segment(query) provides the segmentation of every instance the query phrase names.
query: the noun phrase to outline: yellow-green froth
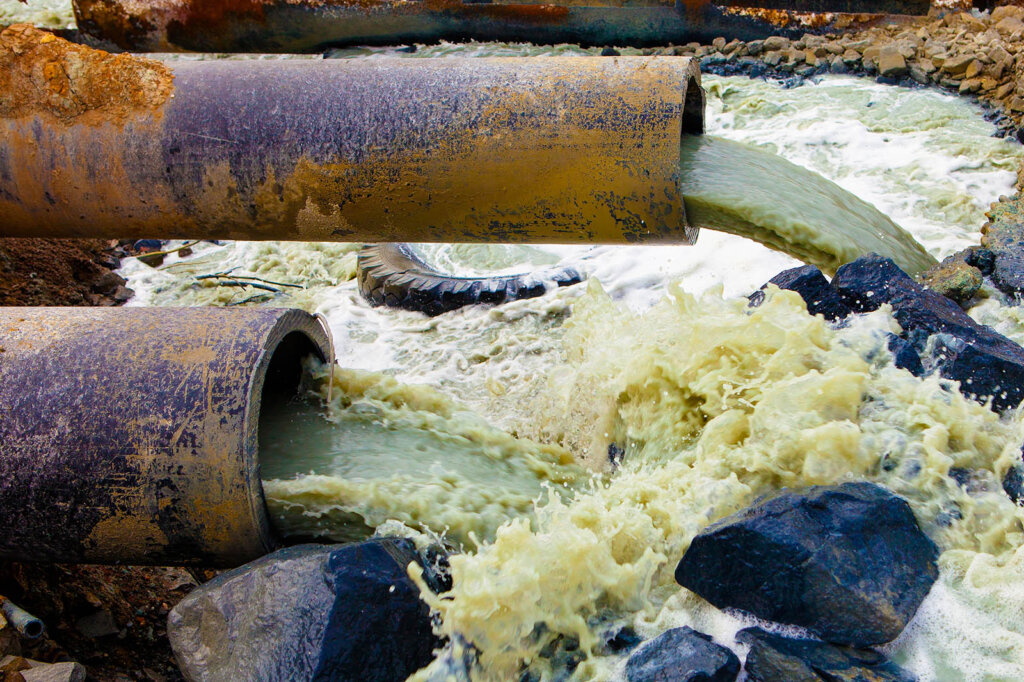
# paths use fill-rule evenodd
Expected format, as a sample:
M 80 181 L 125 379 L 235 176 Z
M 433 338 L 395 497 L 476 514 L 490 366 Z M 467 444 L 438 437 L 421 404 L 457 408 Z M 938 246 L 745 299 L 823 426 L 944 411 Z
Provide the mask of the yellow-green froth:
M 940 578 L 903 635 L 883 649 L 899 664 L 912 668 L 925 680 L 968 682 L 1017 682 L 1023 678 L 1024 662 L 1024 549 L 1000 557 L 963 551 L 947 551 L 940 560 L 941 572 Z
M 692 225 L 729 232 L 758 241 L 832 273 L 842 264 L 872 252 L 891 258 L 904 270 L 912 274 L 925 270 L 936 262 L 913 237 L 872 206 L 822 177 L 768 152 L 740 143 L 705 135 L 693 136 L 682 137 L 680 148 L 680 191 L 683 196 L 688 220 Z
M 0 26 L 17 23 L 30 23 L 42 28 L 53 29 L 75 28 L 75 22 L 71 0 L 32 0 L 28 3 L 24 3 L 17 0 L 0 0 Z
M 152 268 L 133 258 L 125 260 L 122 272 L 142 294 L 131 301 L 131 305 L 262 305 L 296 307 L 312 312 L 339 285 L 354 279 L 356 275 L 357 253 L 362 244 L 355 243 L 251 242 L 229 242 L 219 245 L 204 242 L 193 247 L 194 255 L 183 258 L 171 254 L 160 267 Z M 267 285 L 276 291 L 250 286 L 227 285 L 231 282 Z M 181 246 L 184 242 L 174 241 L 168 247 Z M 224 277 L 209 277 L 219 274 Z
M 384 374 L 336 369 L 330 378 L 322 376 L 321 397 L 326 397 L 328 380 L 333 380 L 331 402 L 326 406 L 299 403 L 275 408 L 261 420 L 261 464 L 268 504 L 279 533 L 284 536 L 314 536 L 351 540 L 390 520 L 444 534 L 457 543 L 493 538 L 496 528 L 510 519 L 530 514 L 535 500 L 546 494 L 560 495 L 576 488 L 591 476 L 563 449 L 520 439 L 493 427 L 429 387 L 404 385 Z
M 561 435 L 565 446 L 588 458 L 612 441 L 626 446 L 625 462 L 617 473 L 592 490 L 541 505 L 532 522 L 516 520 L 499 529 L 494 541 L 475 552 L 452 557 L 453 591 L 443 599 L 430 599 L 448 634 L 459 633 L 480 649 L 478 679 L 507 679 L 559 637 L 573 638 L 593 658 L 581 664 L 574 679 L 601 679 L 615 667 L 594 652 L 597 621 L 650 622 L 666 618 L 662 610 L 692 608 L 694 601 L 680 598 L 671 573 L 694 535 L 709 523 L 749 505 L 758 496 L 773 489 L 856 480 L 876 481 L 908 499 L 924 531 L 940 545 L 944 567 L 955 555 L 1004 561 L 1020 546 L 1023 512 L 1002 493 L 999 480 L 1020 452 L 1020 426 L 963 397 L 947 383 L 935 378 L 919 379 L 892 365 L 883 332 L 899 329 L 885 311 L 854 320 L 849 327 L 835 331 L 821 317 L 810 317 L 798 295 L 773 289 L 759 309 L 712 295 L 697 299 L 679 290 L 648 312 L 636 315 L 620 308 L 594 285 L 579 303 L 564 340 L 571 367 L 552 376 L 547 401 L 536 406 L 540 432 Z M 963 489 L 948 474 L 953 467 L 971 471 L 971 485 Z M 907 641 L 938 646 L 926 629 Z M 1004 650 L 992 663 L 1016 661 L 1020 651 Z

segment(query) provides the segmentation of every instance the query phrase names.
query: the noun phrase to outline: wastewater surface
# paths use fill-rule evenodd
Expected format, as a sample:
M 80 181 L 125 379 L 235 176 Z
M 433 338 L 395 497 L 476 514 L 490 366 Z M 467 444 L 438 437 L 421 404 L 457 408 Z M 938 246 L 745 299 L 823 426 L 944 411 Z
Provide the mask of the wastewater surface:
M 425 539 L 440 535 L 463 551 L 451 558 L 454 588 L 445 600 L 432 599 L 447 633 L 472 642 L 479 651 L 475 680 L 516 680 L 525 662 L 542 679 L 564 679 L 567 641 L 584 654 L 572 679 L 622 680 L 623 658 L 601 647 L 606 635 L 628 624 L 645 638 L 686 623 L 727 644 L 749 618 L 719 611 L 675 584 L 671 572 L 696 532 L 774 488 L 854 480 L 875 480 L 909 500 L 923 528 L 941 547 L 941 577 L 907 631 L 884 651 L 925 680 L 1024 680 L 1024 513 L 1000 491 L 1000 476 L 1019 455 L 1024 429 L 1016 413 L 1001 418 L 934 378 L 918 379 L 892 365 L 883 334 L 896 326 L 885 310 L 861 317 L 839 330 L 808 314 L 797 295 L 778 291 L 753 310 L 743 297 L 798 260 L 735 235 L 703 230 L 695 247 L 429 246 L 426 256 L 455 273 L 512 271 L 556 263 L 576 266 L 590 277 L 582 284 L 495 308 L 474 307 L 432 318 L 409 312 L 370 308 L 357 296 L 354 244 L 244 243 L 202 244 L 186 259 L 171 258 L 158 271 L 131 260 L 121 270 L 137 293 L 132 305 L 294 305 L 327 316 L 342 369 L 312 368 L 316 389 L 288 411 L 268 416 L 261 433 L 264 484 L 276 525 L 296 537 L 360 538 L 373 529 Z M 1010 194 L 1021 148 L 1000 140 L 967 102 L 929 91 L 906 91 L 843 77 L 789 90 L 749 79 L 706 77 L 708 134 L 758 147 L 820 174 L 880 210 L 938 259 L 976 241 L 986 206 L 1000 194 Z M 972 312 L 1017 339 L 1024 339 L 1020 310 L 989 299 Z M 228 286 L 194 276 L 229 271 L 302 286 L 270 292 Z M 494 45 L 420 49 L 419 55 L 554 52 Z M 975 472 L 967 489 L 946 475 L 952 466 Z M 370 59 L 384 50 L 350 54 Z
M 891 258 L 907 273 L 916 274 L 934 265 L 936 260 L 905 231 L 877 209 L 817 174 L 769 152 L 753 146 L 710 135 L 685 135 L 680 144 L 680 188 L 684 198 L 687 220 L 694 226 L 723 231 L 760 242 L 833 274 L 840 265 L 872 252 Z

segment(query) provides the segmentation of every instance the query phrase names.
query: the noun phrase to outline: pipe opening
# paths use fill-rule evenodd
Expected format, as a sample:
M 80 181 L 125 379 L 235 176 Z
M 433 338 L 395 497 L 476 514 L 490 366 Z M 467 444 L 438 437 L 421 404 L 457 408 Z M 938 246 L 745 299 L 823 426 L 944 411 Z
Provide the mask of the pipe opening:
M 281 449 L 272 445 L 279 434 L 283 422 L 294 418 L 296 404 L 300 402 L 310 384 L 306 361 L 310 356 L 326 362 L 326 339 L 314 340 L 315 330 L 319 331 L 319 325 L 313 321 L 307 331 L 294 330 L 286 334 L 277 345 L 270 348 L 270 358 L 262 378 L 262 385 L 256 390 L 256 442 L 250 457 L 250 478 L 256 524 L 268 552 L 280 545 L 280 539 L 274 531 L 267 507 L 262 484 L 262 478 L 267 470 L 273 471 L 282 464 L 276 461 L 274 453 Z
M 23 636 L 29 639 L 36 639 L 42 636 L 45 628 L 42 622 L 38 620 L 30 620 L 24 624 L 22 631 Z
M 262 406 L 260 424 L 262 430 L 263 423 L 262 414 L 267 408 L 272 408 L 289 402 L 295 398 L 303 387 L 304 370 L 303 365 L 305 359 L 311 355 L 324 361 L 321 351 L 305 332 L 293 331 L 286 335 L 274 350 L 265 375 L 261 399 Z
M 704 134 L 704 123 L 705 93 L 695 77 L 691 76 L 688 80 L 686 85 L 682 116 L 682 134 L 699 135 Z

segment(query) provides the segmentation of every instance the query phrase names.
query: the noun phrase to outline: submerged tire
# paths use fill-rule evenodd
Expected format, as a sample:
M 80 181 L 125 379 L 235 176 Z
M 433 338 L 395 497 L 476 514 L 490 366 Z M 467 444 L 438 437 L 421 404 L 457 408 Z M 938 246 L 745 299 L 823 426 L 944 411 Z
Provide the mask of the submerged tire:
M 583 277 L 575 268 L 563 268 L 553 271 L 489 277 L 458 277 L 440 273 L 416 255 L 412 247 L 404 243 L 383 243 L 365 245 L 358 255 L 358 279 L 360 294 L 374 306 L 386 306 L 422 312 L 433 316 L 475 303 L 498 304 L 508 301 L 542 296 L 547 289 L 545 281 L 553 282 L 558 286 L 565 286 L 581 282 Z

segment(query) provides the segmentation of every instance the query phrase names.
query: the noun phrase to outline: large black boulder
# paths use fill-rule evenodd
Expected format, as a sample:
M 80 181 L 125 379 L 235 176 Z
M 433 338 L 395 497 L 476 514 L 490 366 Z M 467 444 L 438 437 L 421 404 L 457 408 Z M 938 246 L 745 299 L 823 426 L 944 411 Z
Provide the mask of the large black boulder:
M 747 679 L 752 682 L 915 682 L 917 677 L 893 663 L 880 653 L 872 650 L 843 647 L 808 639 L 791 638 L 767 632 L 759 628 L 749 628 L 738 632 L 737 640 L 751 646 L 745 662 Z
M 739 674 L 740 664 L 736 655 L 729 649 L 713 642 L 709 636 L 687 627 L 682 627 L 669 630 L 646 642 L 631 654 L 626 665 L 626 675 L 628 682 L 733 682 Z
M 1024 398 L 1024 348 L 988 327 L 977 323 L 950 299 L 920 285 L 896 266 L 891 260 L 871 253 L 839 268 L 830 284 L 814 266 L 804 266 L 779 273 L 770 282 L 799 293 L 807 304 L 809 312 L 823 315 L 834 322 L 851 313 L 875 311 L 883 304 L 889 304 L 903 331 L 903 338 L 923 338 L 937 336 L 932 356 L 920 367 L 904 345 L 893 349 L 898 358 L 898 366 L 906 367 L 916 374 L 930 368 L 946 378 L 958 381 L 964 394 L 982 401 L 991 399 L 993 408 L 1000 411 L 1017 406 Z
M 766 497 L 746 509 L 716 522 L 697 535 L 676 568 L 675 580 L 719 608 L 737 608 L 768 620 L 802 626 L 829 642 L 860 647 L 888 642 L 900 634 L 938 577 L 936 545 L 922 533 L 907 503 L 879 486 L 862 482 L 782 491 Z
M 425 564 L 412 543 L 404 539 L 377 539 L 356 544 L 340 546 L 303 545 L 284 549 L 223 574 L 193 591 L 168 616 L 168 634 L 183 674 L 189 681 L 252 680 L 398 682 L 430 662 L 441 642 L 433 634 L 429 610 L 406 571 L 409 563 Z

